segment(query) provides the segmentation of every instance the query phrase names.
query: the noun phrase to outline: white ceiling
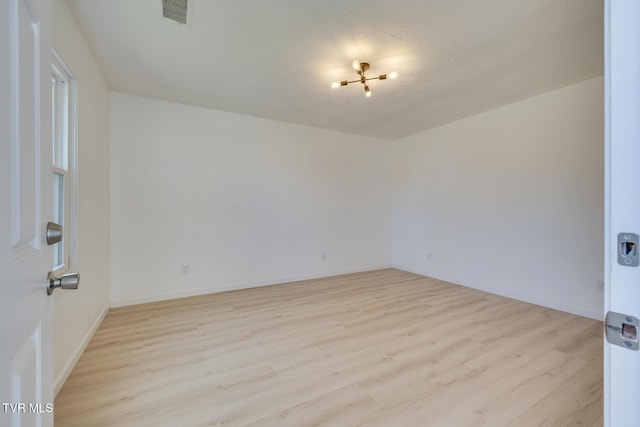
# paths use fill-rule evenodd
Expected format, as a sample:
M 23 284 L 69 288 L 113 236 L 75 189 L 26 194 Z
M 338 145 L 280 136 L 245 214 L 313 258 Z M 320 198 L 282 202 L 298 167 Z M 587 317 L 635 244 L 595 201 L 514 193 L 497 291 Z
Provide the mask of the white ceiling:
M 111 90 L 390 140 L 408 135 L 560 87 L 603 74 L 603 0 L 269 0 L 193 0 L 192 27 L 181 26 L 160 16 L 160 0 L 67 0 L 91 45 Z M 360 84 L 331 90 L 331 81 L 357 78 L 351 66 L 352 59 L 371 62 L 370 76 L 395 70 L 400 74 L 397 80 L 371 82 L 372 98 L 366 99 Z

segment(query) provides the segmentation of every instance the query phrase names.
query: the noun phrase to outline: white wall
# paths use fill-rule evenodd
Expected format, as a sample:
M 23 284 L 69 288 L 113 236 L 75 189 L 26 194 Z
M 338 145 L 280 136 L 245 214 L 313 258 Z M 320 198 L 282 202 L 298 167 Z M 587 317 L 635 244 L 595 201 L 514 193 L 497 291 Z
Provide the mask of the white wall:
M 56 394 L 60 389 L 109 306 L 110 208 L 109 155 L 109 90 L 95 61 L 65 1 L 55 0 L 53 9 L 54 15 L 53 42 L 55 47 L 78 80 L 78 217 L 78 270 L 82 274 L 78 291 L 54 292 L 54 373 Z
M 111 157 L 112 215 L 112 302 L 114 306 L 388 266 L 393 248 L 393 266 L 506 296 L 600 319 L 603 295 L 595 290 L 602 276 L 603 172 L 603 79 L 596 78 L 390 143 L 306 127 L 115 93 L 112 97 Z M 180 275 L 181 264 L 191 265 L 191 274 Z M 393 165 L 393 182 L 390 186 L 389 165 Z
M 597 281 L 603 278 L 603 81 L 600 77 L 487 112 L 397 141 L 394 154 L 393 215 L 393 264 L 399 268 L 491 292 L 599 319 L 602 315 L 602 293 L 597 292 Z
M 112 93 L 111 98 L 111 214 L 112 272 L 111 301 L 114 306 L 348 272 L 385 267 L 391 265 L 391 211 L 389 143 L 325 130 L 122 94 Z M 181 275 L 181 264 L 190 264 L 191 274 Z

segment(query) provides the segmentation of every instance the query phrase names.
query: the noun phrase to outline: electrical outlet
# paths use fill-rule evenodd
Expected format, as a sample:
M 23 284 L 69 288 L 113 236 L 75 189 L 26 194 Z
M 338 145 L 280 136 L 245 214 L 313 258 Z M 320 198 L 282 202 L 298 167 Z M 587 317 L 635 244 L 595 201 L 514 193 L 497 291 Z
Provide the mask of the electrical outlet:
M 603 291 L 604 293 L 604 281 L 602 280 L 598 280 L 597 283 L 597 291 L 602 293 Z
M 190 274 L 190 264 L 182 264 L 181 271 L 181 272 L 183 275 Z
M 326 260 L 326 252 L 322 252 L 321 255 L 321 260 L 324 260 L 322 261 Z

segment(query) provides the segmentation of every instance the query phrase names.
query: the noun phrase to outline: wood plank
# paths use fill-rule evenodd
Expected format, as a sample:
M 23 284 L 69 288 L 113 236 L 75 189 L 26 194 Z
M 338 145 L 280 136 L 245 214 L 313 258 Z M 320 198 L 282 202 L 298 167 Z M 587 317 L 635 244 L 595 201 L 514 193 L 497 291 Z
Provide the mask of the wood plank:
M 600 322 L 396 270 L 388 269 L 111 309 L 55 401 L 55 426 L 286 426 L 329 425 L 333 426 L 516 425 L 600 425 L 602 421 L 602 342 Z

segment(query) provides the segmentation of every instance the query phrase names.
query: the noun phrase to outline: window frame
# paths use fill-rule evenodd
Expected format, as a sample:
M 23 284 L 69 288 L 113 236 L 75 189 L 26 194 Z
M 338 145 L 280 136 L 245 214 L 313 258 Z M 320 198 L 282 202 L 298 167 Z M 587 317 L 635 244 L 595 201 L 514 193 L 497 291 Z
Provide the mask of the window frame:
M 62 190 L 64 191 L 62 208 L 63 214 L 63 246 L 62 263 L 55 265 L 56 258 L 51 260 L 53 274 L 60 274 L 77 269 L 78 242 L 77 237 L 78 222 L 77 209 L 78 176 L 77 135 L 78 118 L 77 87 L 77 79 L 55 48 L 52 48 L 52 55 L 52 174 L 62 174 L 64 183 Z M 55 205 L 52 199 L 52 211 Z

